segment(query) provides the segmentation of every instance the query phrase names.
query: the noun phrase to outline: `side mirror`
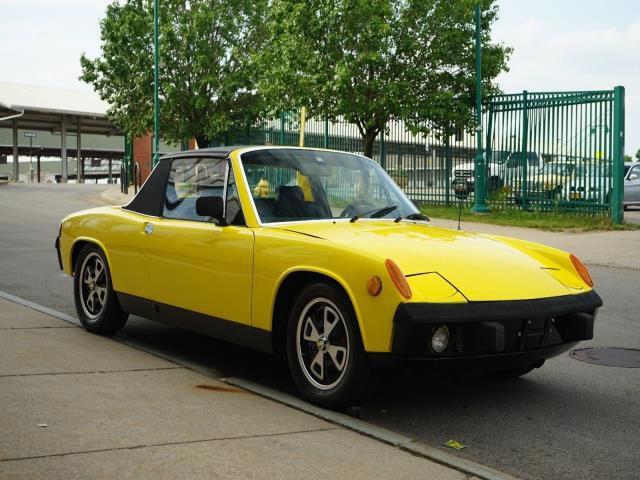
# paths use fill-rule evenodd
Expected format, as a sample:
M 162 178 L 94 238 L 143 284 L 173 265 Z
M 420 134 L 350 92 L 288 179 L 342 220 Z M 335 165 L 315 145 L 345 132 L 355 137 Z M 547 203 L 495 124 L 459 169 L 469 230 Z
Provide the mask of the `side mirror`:
M 631 181 L 634 180 L 638 180 L 640 177 L 640 175 L 635 173 L 634 173 L 630 175 L 629 176 L 627 180 Z
M 220 225 L 226 225 L 224 218 L 224 203 L 222 197 L 214 197 L 204 196 L 202 197 L 198 197 L 196 201 L 196 212 L 198 216 L 210 217 L 218 221 Z

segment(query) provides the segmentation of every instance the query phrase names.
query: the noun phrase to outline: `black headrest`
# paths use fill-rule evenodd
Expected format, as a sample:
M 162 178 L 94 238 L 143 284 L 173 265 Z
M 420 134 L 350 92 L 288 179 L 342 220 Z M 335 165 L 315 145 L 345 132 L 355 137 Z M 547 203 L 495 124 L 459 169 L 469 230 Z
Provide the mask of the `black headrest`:
M 285 202 L 304 202 L 304 195 L 303 191 L 301 187 L 297 185 L 293 186 L 282 186 L 278 187 L 276 195 L 276 203 Z

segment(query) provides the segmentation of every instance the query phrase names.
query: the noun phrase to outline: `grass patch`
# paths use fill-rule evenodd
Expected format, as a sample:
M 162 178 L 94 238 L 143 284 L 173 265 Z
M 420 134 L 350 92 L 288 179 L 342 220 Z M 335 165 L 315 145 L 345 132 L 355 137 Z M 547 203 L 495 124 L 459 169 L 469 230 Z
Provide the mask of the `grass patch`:
M 601 215 L 573 214 L 562 214 L 550 212 L 544 212 L 513 210 L 493 211 L 487 214 L 475 214 L 470 211 L 471 207 L 463 205 L 461 218 L 463 222 L 473 222 L 518 227 L 533 228 L 550 231 L 598 231 L 621 230 L 640 230 L 640 224 L 631 224 L 613 225 L 610 218 Z M 453 220 L 457 220 L 459 211 L 458 207 L 449 206 L 421 205 L 420 210 L 429 217 Z

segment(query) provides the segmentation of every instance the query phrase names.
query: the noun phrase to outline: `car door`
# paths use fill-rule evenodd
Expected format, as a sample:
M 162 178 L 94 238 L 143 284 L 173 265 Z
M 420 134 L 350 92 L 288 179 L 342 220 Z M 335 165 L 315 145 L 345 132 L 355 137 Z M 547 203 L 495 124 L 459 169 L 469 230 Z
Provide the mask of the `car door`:
M 165 189 L 162 218 L 150 222 L 147 228 L 146 253 L 153 298 L 156 302 L 212 317 L 250 325 L 251 319 L 252 268 L 254 240 L 253 232 L 245 226 L 236 193 L 234 178 L 227 159 L 203 156 L 173 158 Z M 219 196 L 224 198 L 229 225 L 223 226 L 212 219 L 199 216 L 196 211 L 196 200 L 203 196 Z
M 627 174 L 624 184 L 624 203 L 640 203 L 640 165 L 636 165 L 631 168 Z

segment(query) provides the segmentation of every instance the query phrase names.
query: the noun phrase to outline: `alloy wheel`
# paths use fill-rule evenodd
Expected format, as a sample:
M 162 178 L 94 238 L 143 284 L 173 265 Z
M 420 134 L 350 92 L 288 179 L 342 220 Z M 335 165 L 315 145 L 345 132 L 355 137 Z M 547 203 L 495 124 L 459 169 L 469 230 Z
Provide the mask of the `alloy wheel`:
M 306 305 L 298 318 L 296 336 L 296 349 L 298 362 L 305 377 L 312 385 L 321 390 L 329 390 L 337 386 L 345 375 L 349 358 L 349 334 L 345 319 L 340 310 L 333 302 L 325 298 L 315 298 Z

